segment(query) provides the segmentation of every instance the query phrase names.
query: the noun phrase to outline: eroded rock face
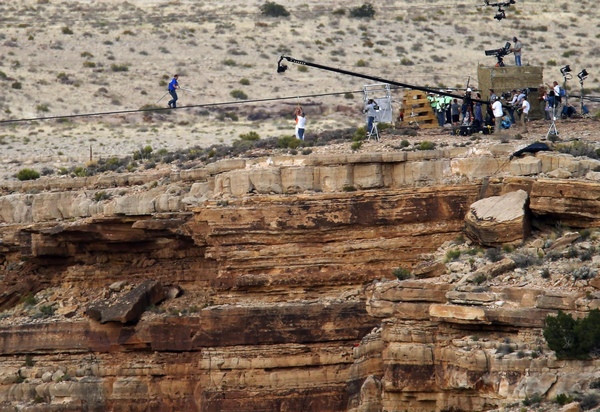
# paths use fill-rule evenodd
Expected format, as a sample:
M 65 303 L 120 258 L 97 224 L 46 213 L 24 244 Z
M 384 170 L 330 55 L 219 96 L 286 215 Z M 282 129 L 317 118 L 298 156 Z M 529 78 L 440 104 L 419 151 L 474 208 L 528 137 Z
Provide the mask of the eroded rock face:
M 168 185 L 157 187 L 144 175 L 62 182 L 64 193 L 15 194 L 1 197 L 0 308 L 20 308 L 0 322 L 0 407 L 38 401 L 37 409 L 161 411 L 287 410 L 291 411 L 476 410 L 519 400 L 538 391 L 569 390 L 579 382 L 594 379 L 599 364 L 573 365 L 557 361 L 545 350 L 535 359 L 532 354 L 543 344 L 540 333 L 545 316 L 559 309 L 582 312 L 600 305 L 595 295 L 557 294 L 527 287 L 481 290 L 473 284 L 479 275 L 496 276 L 515 267 L 509 259 L 461 277 L 451 284 L 436 281 L 447 269 L 441 262 L 420 263 L 443 243 L 460 236 L 469 207 L 481 197 L 525 191 L 535 217 L 577 219 L 579 214 L 593 224 L 594 197 L 561 188 L 566 182 L 511 176 L 483 185 L 476 177 L 486 175 L 483 164 L 496 172 L 505 160 L 437 158 L 444 152 L 316 156 L 297 164 L 288 157 L 260 164 L 240 159 L 217 162 L 204 169 L 176 172 Z M 93 187 L 127 185 L 128 194 L 103 203 L 93 200 Z M 34 308 L 56 305 L 56 315 L 42 317 L 18 303 L 27 293 L 43 299 Z M 394 267 L 413 268 L 418 280 L 393 281 Z M 122 294 L 128 304 L 115 311 L 116 306 L 97 304 L 112 293 Z M 163 287 L 176 292 L 152 311 L 139 309 L 161 300 Z M 562 192 L 561 202 L 550 202 L 545 194 Z M 128 297 L 123 285 L 143 285 Z M 84 308 L 98 308 L 93 319 L 83 315 Z M 38 183 L 28 183 L 27 190 L 47 190 Z M 551 160 L 545 158 L 535 164 L 544 169 Z M 512 233 L 525 231 L 522 219 Z M 580 211 L 582 195 L 588 208 Z M 587 193 L 594 193 L 596 186 L 586 186 Z

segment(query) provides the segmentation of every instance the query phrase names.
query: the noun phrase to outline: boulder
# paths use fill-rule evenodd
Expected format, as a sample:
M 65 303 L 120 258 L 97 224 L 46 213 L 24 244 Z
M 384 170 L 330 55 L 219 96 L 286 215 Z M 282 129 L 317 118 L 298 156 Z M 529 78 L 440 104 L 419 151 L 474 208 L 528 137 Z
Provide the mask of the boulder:
M 446 266 L 443 262 L 439 261 L 425 261 L 417 264 L 412 272 L 416 279 L 420 279 L 438 277 L 442 275 L 446 272 Z
M 465 217 L 466 228 L 465 230 L 468 236 L 481 245 L 492 246 L 499 246 L 503 244 L 521 241 L 528 236 L 531 230 L 527 205 L 528 199 L 527 191 L 522 190 L 518 190 L 501 196 L 494 196 L 480 200 L 472 204 L 469 211 Z
M 142 283 L 127 293 L 113 301 L 102 301 L 91 304 L 86 310 L 86 315 L 93 319 L 102 323 L 112 322 L 129 323 L 137 322 L 148 306 L 157 303 L 165 299 L 165 290 L 159 282 L 152 280 L 147 280 Z

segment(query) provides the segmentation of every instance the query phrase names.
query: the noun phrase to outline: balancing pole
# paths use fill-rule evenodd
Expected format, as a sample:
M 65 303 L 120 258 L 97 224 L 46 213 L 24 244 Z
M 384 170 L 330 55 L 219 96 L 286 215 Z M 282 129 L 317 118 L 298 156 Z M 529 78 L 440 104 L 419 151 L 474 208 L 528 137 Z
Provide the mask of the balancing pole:
M 168 90 L 167 93 L 166 93 L 155 103 L 157 104 L 168 94 L 169 94 Z

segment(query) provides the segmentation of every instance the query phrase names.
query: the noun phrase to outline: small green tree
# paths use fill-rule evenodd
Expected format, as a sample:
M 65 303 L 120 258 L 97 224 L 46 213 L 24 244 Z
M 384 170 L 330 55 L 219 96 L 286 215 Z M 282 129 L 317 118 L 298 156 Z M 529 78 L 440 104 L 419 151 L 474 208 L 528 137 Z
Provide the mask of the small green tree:
M 281 5 L 270 1 L 265 2 L 260 8 L 262 14 L 266 16 L 273 17 L 286 17 L 290 15 L 290 14 L 285 7 Z
M 562 359 L 587 359 L 592 351 L 596 351 L 600 346 L 600 310 L 592 309 L 585 318 L 575 320 L 571 315 L 559 310 L 557 316 L 547 316 L 545 321 L 546 325 L 543 330 L 543 334 L 549 346 L 556 354 L 557 358 Z
M 560 310 L 559 309 L 557 316 L 547 316 L 545 321 L 546 325 L 544 329 L 543 334 L 550 348 L 555 351 L 558 358 L 568 358 L 569 356 L 577 345 L 576 338 L 574 334 L 574 330 L 576 323 L 575 319 L 570 315 Z

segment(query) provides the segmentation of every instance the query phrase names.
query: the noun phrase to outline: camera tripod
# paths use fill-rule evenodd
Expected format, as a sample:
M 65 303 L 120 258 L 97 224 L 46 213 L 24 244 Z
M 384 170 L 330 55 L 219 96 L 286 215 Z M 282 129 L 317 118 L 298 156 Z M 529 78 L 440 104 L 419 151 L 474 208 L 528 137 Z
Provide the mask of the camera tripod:
M 407 123 L 410 125 L 415 124 L 418 129 L 420 127 L 418 122 L 417 119 L 419 116 L 418 114 L 414 112 L 415 107 L 419 107 L 416 105 L 412 105 L 411 108 L 411 112 L 409 116 L 409 118 L 413 119 L 415 120 L 411 120 Z
M 552 141 L 558 139 L 559 132 L 558 131 L 556 127 L 556 117 L 555 113 L 556 111 L 556 107 L 552 107 L 552 122 L 550 127 L 546 135 L 546 140 L 550 140 Z M 551 139 L 550 136 L 554 136 Z
M 380 138 L 376 122 L 373 122 L 373 125 L 370 132 L 368 132 L 367 136 L 367 140 L 370 140 L 371 136 L 375 135 L 374 136 L 374 140 L 379 141 L 380 141 Z

